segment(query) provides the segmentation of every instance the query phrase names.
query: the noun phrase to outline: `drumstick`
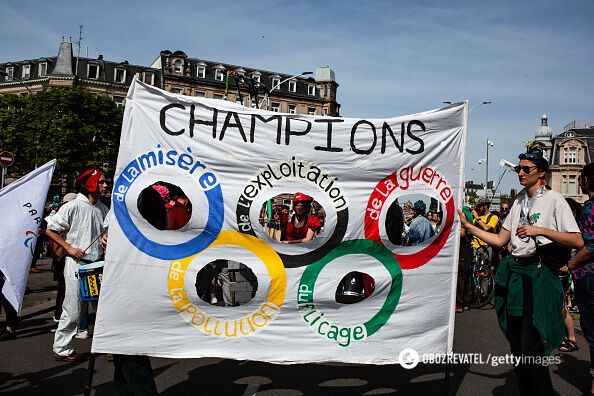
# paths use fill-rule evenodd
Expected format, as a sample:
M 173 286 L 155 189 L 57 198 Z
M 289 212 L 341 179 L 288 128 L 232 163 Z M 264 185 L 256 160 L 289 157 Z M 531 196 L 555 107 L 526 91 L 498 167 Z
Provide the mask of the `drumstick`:
M 101 232 L 91 243 L 88 247 L 83 250 L 83 253 L 87 253 L 86 252 L 102 235 L 106 232 Z

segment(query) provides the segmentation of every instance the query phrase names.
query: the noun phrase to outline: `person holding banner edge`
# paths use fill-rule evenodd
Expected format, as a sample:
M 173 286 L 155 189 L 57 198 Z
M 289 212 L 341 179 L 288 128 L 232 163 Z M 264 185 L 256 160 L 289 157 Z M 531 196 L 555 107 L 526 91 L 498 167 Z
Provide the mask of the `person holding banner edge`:
M 534 147 L 519 155 L 519 164 L 515 167 L 520 183 L 524 188 L 517 196 L 500 232 L 493 234 L 471 224 L 460 210 L 458 210 L 461 226 L 491 246 L 502 247 L 511 241 L 512 253 L 500 262 L 495 279 L 495 306 L 500 327 L 508 340 L 512 354 L 521 360 L 514 367 L 518 387 L 521 395 L 553 395 L 553 389 L 548 365 L 539 364 L 538 357 L 547 356 L 561 344 L 565 334 L 562 314 L 563 302 L 563 288 L 556 274 L 567 262 L 557 254 L 573 248 L 580 249 L 584 243 L 570 208 L 561 194 L 545 189 L 544 180 L 549 164 L 540 148 Z
M 101 256 L 103 251 L 98 239 L 103 232 L 103 222 L 108 211 L 107 207 L 98 200 L 106 189 L 107 183 L 102 172 L 97 169 L 91 169 L 78 176 L 76 180 L 77 194 L 76 199 L 63 205 L 55 215 L 46 217 L 48 225 L 46 233 L 53 241 L 66 250 L 67 254 L 64 271 L 65 285 L 65 295 L 62 307 L 62 313 L 55 335 L 53 348 L 55 361 L 75 362 L 87 356 L 74 352 L 74 339 L 77 333 L 80 316 L 81 302 L 79 288 L 78 272 L 81 260 L 90 261 L 97 261 Z M 66 234 L 65 238 L 61 237 L 62 232 Z

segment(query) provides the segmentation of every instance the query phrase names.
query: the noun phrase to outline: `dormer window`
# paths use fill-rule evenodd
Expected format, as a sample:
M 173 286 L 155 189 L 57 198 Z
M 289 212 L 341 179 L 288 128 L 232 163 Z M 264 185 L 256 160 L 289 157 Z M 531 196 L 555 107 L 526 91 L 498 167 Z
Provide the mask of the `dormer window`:
M 568 132 L 564 135 L 567 137 L 575 137 L 575 133 L 573 132 Z
M 142 75 L 142 81 L 147 84 L 152 85 L 154 85 L 154 74 L 150 72 L 143 72 Z
M 204 79 L 206 76 L 206 65 L 202 63 L 200 64 L 198 64 L 196 70 L 196 77 Z
M 289 93 L 290 92 L 296 92 L 297 90 L 297 82 L 293 80 L 292 80 L 288 82 Z
M 564 150 L 564 163 L 567 164 L 577 164 L 577 154 L 578 150 L 577 147 L 565 147 Z
M 22 79 L 29 79 L 31 75 L 31 65 L 27 64 L 22 66 Z
M 183 65 L 181 60 L 177 59 L 174 63 L 174 72 L 177 73 L 181 74 L 183 71 Z
M 47 62 L 43 62 L 38 64 L 38 77 L 43 77 L 47 76 Z
M 88 64 L 87 67 L 87 75 L 89 79 L 98 79 L 99 77 L 99 65 L 93 64 Z
M 261 81 L 261 73 L 259 71 L 255 71 L 251 73 L 252 80 L 253 79 L 255 82 L 260 83 Z
M 119 83 L 125 83 L 126 77 L 126 70 L 124 69 L 123 69 L 118 68 L 114 69 L 114 82 Z
M 217 68 L 215 72 L 215 79 L 219 81 L 224 81 L 225 74 L 225 70 L 222 68 Z
M 312 84 L 308 84 L 307 88 L 308 94 L 308 95 L 315 96 L 316 92 L 316 86 Z
M 7 67 L 6 66 L 5 71 L 7 75 L 5 77 L 5 81 L 12 81 L 14 76 L 14 67 Z
M 273 88 L 277 88 L 278 90 L 280 83 L 280 78 L 273 78 L 272 81 L 272 86 L 271 90 Z

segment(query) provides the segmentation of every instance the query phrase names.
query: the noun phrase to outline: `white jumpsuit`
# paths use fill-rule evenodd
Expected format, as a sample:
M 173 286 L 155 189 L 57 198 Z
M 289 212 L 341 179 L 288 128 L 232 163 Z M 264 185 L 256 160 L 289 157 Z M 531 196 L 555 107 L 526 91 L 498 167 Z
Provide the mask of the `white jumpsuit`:
M 103 231 L 103 224 L 108 208 L 99 201 L 93 206 L 83 194 L 77 194 L 76 199 L 65 204 L 53 215 L 46 218 L 48 229 L 67 236 L 63 239 L 72 246 L 83 250 L 89 247 L 83 259 L 97 262 L 103 252 L 99 240 L 93 242 Z M 64 270 L 65 288 L 65 294 L 62 311 L 54 340 L 53 351 L 60 356 L 68 356 L 74 352 L 74 338 L 78 330 L 80 315 L 81 303 L 79 290 L 78 269 L 85 263 L 80 263 L 71 257 L 66 257 Z

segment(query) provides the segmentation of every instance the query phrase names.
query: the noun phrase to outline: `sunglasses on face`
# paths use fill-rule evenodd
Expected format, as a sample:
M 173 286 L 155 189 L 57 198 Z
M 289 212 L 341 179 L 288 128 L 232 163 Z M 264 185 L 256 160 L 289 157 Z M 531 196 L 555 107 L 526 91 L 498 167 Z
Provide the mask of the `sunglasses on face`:
M 107 184 L 105 185 L 109 184 L 107 180 L 101 180 L 97 182 L 99 183 L 97 184 Z
M 501 210 L 503 212 L 509 211 L 511 209 L 507 207 L 502 207 Z
M 514 167 L 514 171 L 519 174 L 521 170 L 524 174 L 529 174 L 535 168 L 537 168 L 537 166 L 520 166 L 518 165 Z

